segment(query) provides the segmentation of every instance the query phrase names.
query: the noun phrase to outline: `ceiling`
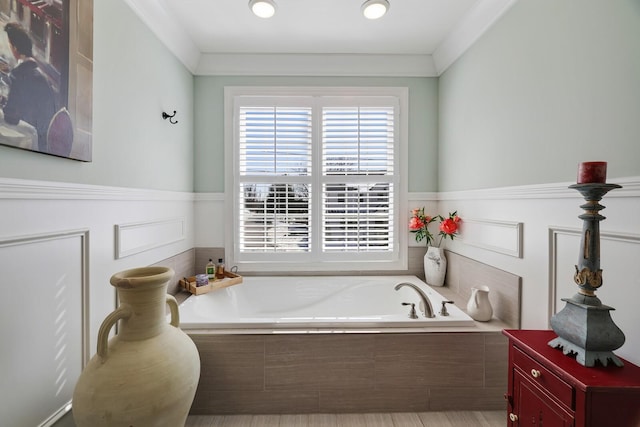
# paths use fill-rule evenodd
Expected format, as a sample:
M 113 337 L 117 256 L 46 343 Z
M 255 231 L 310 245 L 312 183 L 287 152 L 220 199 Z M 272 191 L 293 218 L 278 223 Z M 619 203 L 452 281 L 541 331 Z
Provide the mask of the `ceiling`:
M 363 17 L 360 8 L 363 0 L 275 0 L 278 7 L 275 16 L 269 19 L 258 18 L 251 13 L 247 0 L 125 0 L 159 38 L 194 74 L 279 75 L 439 75 L 497 20 L 517 0 L 389 0 L 391 6 L 388 13 L 379 20 L 368 20 Z

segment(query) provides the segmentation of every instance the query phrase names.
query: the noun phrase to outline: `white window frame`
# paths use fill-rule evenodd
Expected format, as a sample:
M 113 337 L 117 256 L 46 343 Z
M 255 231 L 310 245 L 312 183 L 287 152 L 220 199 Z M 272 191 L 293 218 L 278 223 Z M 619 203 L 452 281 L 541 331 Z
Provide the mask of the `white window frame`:
M 405 221 L 407 208 L 408 120 L 408 88 L 404 87 L 269 87 L 231 86 L 224 89 L 225 187 L 226 215 L 225 242 L 226 263 L 238 267 L 239 271 L 253 273 L 278 271 L 317 272 L 407 270 L 408 236 Z M 394 174 L 396 178 L 394 185 L 394 250 L 385 254 L 385 260 L 376 255 L 364 260 L 346 259 L 348 252 L 339 257 L 334 254 L 318 259 L 302 261 L 297 257 L 279 253 L 266 257 L 262 254 L 254 260 L 243 260 L 239 255 L 237 242 L 239 226 L 235 208 L 237 201 L 236 181 L 239 152 L 239 147 L 236 143 L 237 118 L 235 114 L 237 97 L 282 97 L 326 96 L 347 97 L 396 97 L 399 107 L 397 118 L 397 146 L 394 156 Z M 314 203 L 312 213 L 316 226 L 320 224 L 320 211 Z M 314 132 L 321 133 L 320 117 L 314 117 Z M 314 171 L 319 165 L 314 158 Z

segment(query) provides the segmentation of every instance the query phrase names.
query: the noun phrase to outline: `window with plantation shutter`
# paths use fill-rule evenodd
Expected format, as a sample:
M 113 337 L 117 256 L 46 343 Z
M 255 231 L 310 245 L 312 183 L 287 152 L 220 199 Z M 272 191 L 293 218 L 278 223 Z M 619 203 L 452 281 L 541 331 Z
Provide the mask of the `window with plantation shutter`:
M 342 96 L 331 90 L 326 95 L 321 88 L 296 92 L 289 87 L 287 94 L 249 95 L 233 95 L 232 125 L 228 132 L 232 134 L 233 168 L 232 184 L 227 186 L 233 201 L 230 212 L 234 223 L 231 242 L 232 262 L 245 270 L 294 270 L 362 269 L 368 266 L 399 265 L 400 258 L 398 189 L 401 185 L 398 164 L 400 148 L 399 127 L 400 97 L 387 95 Z
M 310 205 L 309 192 L 311 187 L 312 165 L 312 140 L 311 107 L 241 106 L 239 110 L 239 155 L 238 159 L 239 173 L 238 181 L 239 249 L 241 253 L 308 252 L 310 248 L 310 226 L 309 217 Z
M 322 107 L 322 237 L 322 250 L 329 252 L 351 252 L 355 251 L 380 252 L 391 251 L 393 247 L 393 222 L 394 134 L 395 106 L 363 107 Z

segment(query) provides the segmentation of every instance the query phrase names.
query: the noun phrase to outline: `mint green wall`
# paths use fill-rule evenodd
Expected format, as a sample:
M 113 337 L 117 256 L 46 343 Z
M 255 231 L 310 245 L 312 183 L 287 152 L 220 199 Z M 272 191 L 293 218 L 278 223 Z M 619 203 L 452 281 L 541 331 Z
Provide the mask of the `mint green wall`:
M 480 40 L 440 77 L 440 154 L 439 191 L 446 191 L 571 181 L 576 180 L 577 164 L 582 161 L 604 160 L 609 162 L 609 178 L 640 176 L 640 2 L 636 0 L 519 0 Z
M 385 78 L 315 77 L 223 77 L 199 76 L 195 79 L 195 192 L 224 192 L 224 129 L 223 92 L 225 86 L 365 86 L 409 87 L 409 157 L 408 161 L 409 181 L 409 191 L 416 192 L 437 191 L 437 119 L 438 97 L 437 78 Z
M 193 76 L 161 43 L 122 0 L 94 0 L 93 162 L 87 163 L 0 146 L 0 177 L 69 182 L 113 186 L 182 191 L 193 191 Z M 173 126 L 161 119 L 162 109 L 177 110 L 178 125 Z

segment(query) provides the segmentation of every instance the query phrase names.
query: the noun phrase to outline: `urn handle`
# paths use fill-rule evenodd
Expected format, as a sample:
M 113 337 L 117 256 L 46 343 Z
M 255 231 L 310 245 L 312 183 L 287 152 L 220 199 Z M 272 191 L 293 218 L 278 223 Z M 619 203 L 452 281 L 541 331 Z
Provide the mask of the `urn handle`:
M 97 353 L 103 362 L 108 357 L 108 341 L 109 333 L 114 324 L 119 320 L 129 318 L 133 312 L 129 305 L 124 303 L 105 318 L 100 327 L 98 334 Z
M 167 294 L 166 297 L 166 302 L 168 305 L 170 310 L 171 318 L 170 324 L 175 327 L 179 327 L 180 322 L 179 315 L 178 304 L 176 299 L 171 295 Z

